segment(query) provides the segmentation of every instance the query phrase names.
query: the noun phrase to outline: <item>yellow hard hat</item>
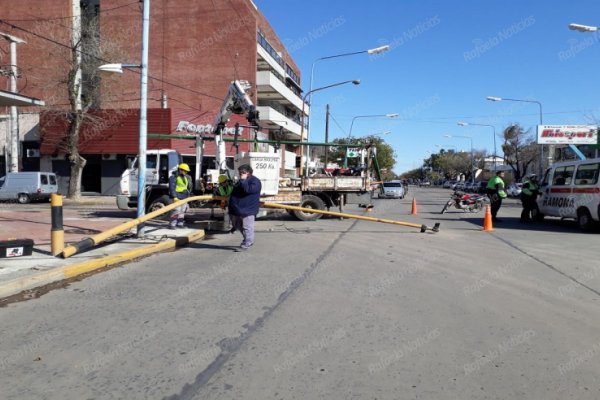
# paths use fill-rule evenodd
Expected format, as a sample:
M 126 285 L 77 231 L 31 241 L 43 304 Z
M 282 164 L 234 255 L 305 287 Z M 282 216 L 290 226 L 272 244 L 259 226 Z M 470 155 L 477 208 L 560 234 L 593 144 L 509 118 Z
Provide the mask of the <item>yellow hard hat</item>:
M 221 184 L 222 184 L 228 180 L 228 177 L 225 175 L 219 175 L 218 179 L 218 183 Z
M 179 163 L 178 169 L 185 170 L 183 171 L 190 172 L 190 167 L 185 163 L 181 163 L 180 165 Z

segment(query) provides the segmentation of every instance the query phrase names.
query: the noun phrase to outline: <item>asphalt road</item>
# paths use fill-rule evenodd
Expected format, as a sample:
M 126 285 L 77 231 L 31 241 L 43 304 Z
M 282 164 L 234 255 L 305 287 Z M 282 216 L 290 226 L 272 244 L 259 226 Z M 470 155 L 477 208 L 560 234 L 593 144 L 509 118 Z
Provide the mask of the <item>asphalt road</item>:
M 257 222 L 257 243 L 247 252 L 233 252 L 241 237 L 235 235 L 218 235 L 174 253 L 158 255 L 87 278 L 36 299 L 0 308 L 0 397 L 9 399 L 596 399 L 600 398 L 600 266 L 597 255 L 598 234 L 580 233 L 573 222 L 555 220 L 538 225 L 519 225 L 520 206 L 509 199 L 498 214 L 503 221 L 494 232 L 480 232 L 484 213 L 468 214 L 455 210 L 440 216 L 439 212 L 450 191 L 432 188 L 412 189 L 405 200 L 378 200 L 372 216 L 428 224 L 442 222 L 440 233 L 421 233 L 416 229 L 352 220 L 325 219 L 314 222 L 300 222 L 284 217 Z M 413 194 L 418 202 L 418 216 L 408 215 Z

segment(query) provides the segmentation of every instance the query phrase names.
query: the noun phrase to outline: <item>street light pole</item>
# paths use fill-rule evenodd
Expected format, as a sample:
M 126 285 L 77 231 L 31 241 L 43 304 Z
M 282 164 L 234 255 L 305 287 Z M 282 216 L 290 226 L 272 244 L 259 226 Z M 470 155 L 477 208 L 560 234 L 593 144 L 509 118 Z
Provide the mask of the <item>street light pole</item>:
M 302 144 L 304 141 L 304 129 L 305 107 L 307 99 L 313 92 L 319 91 L 330 88 L 346 84 L 351 83 L 355 85 L 359 85 L 361 80 L 348 80 L 346 81 L 340 82 L 332 84 L 322 87 L 310 90 L 303 96 L 302 101 L 301 124 L 301 136 L 300 141 L 301 145 L 300 160 L 301 158 L 300 176 L 304 175 L 303 171 L 302 162 L 302 158 L 304 154 L 304 145 Z M 306 154 L 306 160 L 305 164 L 306 168 L 306 171 L 308 171 L 309 150 L 309 146 L 306 145 L 307 149 Z
M 497 96 L 487 96 L 486 98 L 487 100 L 496 102 L 503 101 L 510 101 L 519 102 L 534 103 L 539 106 L 539 121 L 540 125 L 543 125 L 543 113 L 542 106 L 541 102 L 534 100 L 516 99 L 496 97 Z M 545 168 L 544 164 L 544 148 L 543 144 L 540 144 L 540 157 L 539 176 L 542 176 L 543 172 Z M 550 146 L 549 149 L 548 161 L 548 165 L 552 165 L 552 156 L 553 146 Z
M 366 115 L 361 115 L 353 117 L 351 123 L 348 138 L 349 142 L 352 137 L 352 132 L 354 121 L 359 118 L 375 118 L 379 117 L 394 118 L 398 117 L 400 115 L 397 113 L 388 113 L 388 114 Z M 347 161 L 348 163 L 347 154 L 347 149 L 346 152 L 344 160 L 344 167 L 347 167 Z
M 122 73 L 124 68 L 140 68 L 140 96 L 138 161 L 138 186 L 137 209 L 137 218 L 141 217 L 145 215 L 146 192 L 145 188 L 146 176 L 147 142 L 147 101 L 148 71 L 149 45 L 150 9 L 150 0 L 143 0 L 142 34 L 141 49 L 141 64 L 109 64 L 101 65 L 98 69 L 104 72 Z M 137 236 L 141 238 L 144 237 L 145 224 L 141 223 L 137 225 Z
M 10 151 L 10 155 L 7 172 L 18 172 L 19 142 L 18 115 L 16 106 L 10 106 L 10 140 L 9 145 Z M 17 93 L 17 77 L 18 73 L 17 66 L 17 44 L 27 43 L 26 41 L 9 34 L 0 32 L 0 36 L 7 40 L 10 44 L 10 91 L 13 93 Z
M 375 48 L 354 52 L 345 53 L 334 55 L 317 58 L 318 59 L 314 60 L 311 66 L 310 80 L 309 83 L 309 94 L 313 89 L 313 81 L 315 64 L 320 61 L 336 58 L 356 55 L 361 54 L 379 54 L 388 51 L 390 48 L 389 44 Z M 310 116 L 309 114 L 307 124 L 307 142 L 310 137 L 311 114 Z M 309 103 L 312 103 L 312 96 L 309 97 Z
M 497 152 L 496 143 L 496 131 L 494 126 L 493 125 L 485 124 L 473 123 L 461 122 L 456 123 L 460 126 L 467 126 L 471 125 L 476 126 L 482 126 L 491 127 L 493 130 L 493 140 L 494 150 L 493 157 L 494 157 L 493 161 L 494 171 L 496 172 L 497 167 L 496 162 L 497 155 L 496 150 Z
M 150 10 L 150 0 L 143 0 L 142 42 L 141 54 L 140 95 L 140 110 L 139 133 L 138 182 L 138 192 L 137 215 L 138 218 L 145 214 L 145 207 L 146 193 L 145 186 L 146 164 L 147 138 L 147 96 L 148 74 L 149 42 Z M 145 224 L 139 224 L 137 228 L 137 237 L 144 237 Z
M 471 163 L 471 181 L 475 181 L 474 163 L 473 148 L 473 142 L 472 137 L 468 136 L 452 135 L 444 135 L 444 137 L 453 138 L 462 138 L 469 139 L 470 143 Z

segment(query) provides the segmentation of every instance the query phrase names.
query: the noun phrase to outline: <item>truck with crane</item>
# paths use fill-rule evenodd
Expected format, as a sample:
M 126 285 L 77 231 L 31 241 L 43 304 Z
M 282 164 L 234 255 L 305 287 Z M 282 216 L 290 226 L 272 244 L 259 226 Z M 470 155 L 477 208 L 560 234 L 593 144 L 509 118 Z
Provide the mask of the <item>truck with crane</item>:
M 298 206 L 306 208 L 323 210 L 336 207 L 341 211 L 346 204 L 367 205 L 371 203 L 374 183 L 368 173 L 372 169 L 379 171 L 373 148 L 368 148 L 367 168 L 357 175 L 342 175 L 334 176 L 328 173 L 319 174 L 311 173 L 307 170 L 299 177 L 279 177 L 281 158 L 277 150 L 281 144 L 306 145 L 306 142 L 295 141 L 247 139 L 239 139 L 238 128 L 233 139 L 223 137 L 222 133 L 232 114 L 245 115 L 249 128 L 259 131 L 259 114 L 247 93 L 251 86 L 247 81 L 232 81 L 229 87 L 228 93 L 216 117 L 212 135 L 181 136 L 177 138 L 196 140 L 195 191 L 199 191 L 203 157 L 204 141 L 213 140 L 216 145 L 216 155 L 215 168 L 220 173 L 233 174 L 226 166 L 225 144 L 230 141 L 235 145 L 242 142 L 273 144 L 275 152 L 244 152 L 236 154 L 234 158 L 234 171 L 240 164 L 250 164 L 254 170 L 254 175 L 263 181 L 262 201 Z M 175 172 L 183 157 L 175 150 L 164 149 L 147 151 L 146 186 L 147 209 L 152 212 L 169 204 L 168 185 L 169 176 Z M 135 159 L 122 174 L 120 182 L 121 194 L 117 196 L 117 204 L 120 209 L 128 209 L 137 205 L 137 167 Z M 292 211 L 293 216 L 301 220 L 314 220 L 320 218 L 321 214 Z M 156 136 L 173 138 L 175 135 L 154 135 Z M 321 143 L 310 143 L 311 146 L 328 145 Z

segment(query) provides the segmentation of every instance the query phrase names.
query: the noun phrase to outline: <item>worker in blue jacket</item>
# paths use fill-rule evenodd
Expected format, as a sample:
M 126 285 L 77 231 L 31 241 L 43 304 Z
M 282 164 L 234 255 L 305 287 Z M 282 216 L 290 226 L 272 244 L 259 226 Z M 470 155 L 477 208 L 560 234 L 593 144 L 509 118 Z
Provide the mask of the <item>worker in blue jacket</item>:
M 229 199 L 229 212 L 233 226 L 231 233 L 237 230 L 241 232 L 243 236 L 243 240 L 240 245 L 240 250 L 247 250 L 254 244 L 254 228 L 255 218 L 258 213 L 260 206 L 261 181 L 257 177 L 253 176 L 253 170 L 250 165 L 244 164 L 238 168 L 239 176 L 239 180 L 234 187 Z

